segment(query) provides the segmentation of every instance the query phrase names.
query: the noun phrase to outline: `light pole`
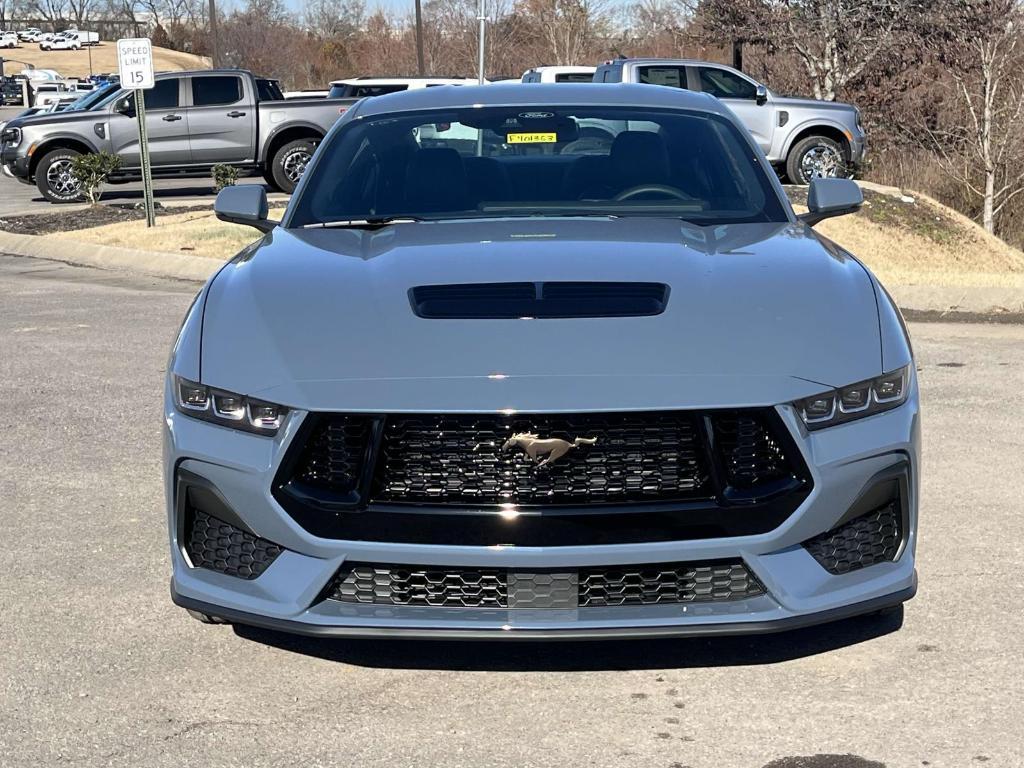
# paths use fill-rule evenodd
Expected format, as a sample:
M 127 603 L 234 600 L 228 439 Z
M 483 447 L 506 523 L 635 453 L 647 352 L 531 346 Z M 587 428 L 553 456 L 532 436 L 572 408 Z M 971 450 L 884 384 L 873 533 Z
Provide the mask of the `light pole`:
M 486 0 L 479 0 L 478 9 L 479 31 L 479 52 L 478 81 L 480 85 L 483 85 L 485 80 L 485 61 L 486 15 Z
M 216 0 L 209 0 L 209 6 L 211 45 L 211 63 L 214 68 L 219 67 L 219 49 L 217 21 Z
M 425 64 L 423 44 L 423 34 L 422 17 L 421 0 L 415 0 L 415 24 L 416 46 L 418 73 L 420 77 L 425 77 Z

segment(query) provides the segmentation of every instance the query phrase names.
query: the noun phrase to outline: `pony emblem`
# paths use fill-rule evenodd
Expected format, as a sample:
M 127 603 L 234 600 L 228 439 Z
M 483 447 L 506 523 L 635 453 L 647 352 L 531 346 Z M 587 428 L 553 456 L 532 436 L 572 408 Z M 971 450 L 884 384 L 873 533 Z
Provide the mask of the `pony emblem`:
M 515 447 L 522 449 L 531 460 L 538 462 L 537 467 L 542 467 L 552 463 L 567 454 L 570 450 L 586 445 L 593 445 L 597 443 L 597 438 L 577 438 L 572 442 L 556 438 L 541 439 L 536 433 L 515 433 L 504 444 L 501 449 L 502 453 Z

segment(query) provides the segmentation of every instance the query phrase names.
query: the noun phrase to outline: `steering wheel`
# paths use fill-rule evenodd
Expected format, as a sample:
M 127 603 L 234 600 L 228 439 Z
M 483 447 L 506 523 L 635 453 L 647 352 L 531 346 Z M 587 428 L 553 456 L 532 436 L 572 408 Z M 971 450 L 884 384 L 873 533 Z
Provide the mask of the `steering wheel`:
M 694 198 L 677 188 L 669 185 L 659 184 L 641 184 L 622 191 L 613 198 L 616 201 L 625 201 L 642 194 L 653 193 L 662 193 L 668 196 L 681 200 L 693 200 Z

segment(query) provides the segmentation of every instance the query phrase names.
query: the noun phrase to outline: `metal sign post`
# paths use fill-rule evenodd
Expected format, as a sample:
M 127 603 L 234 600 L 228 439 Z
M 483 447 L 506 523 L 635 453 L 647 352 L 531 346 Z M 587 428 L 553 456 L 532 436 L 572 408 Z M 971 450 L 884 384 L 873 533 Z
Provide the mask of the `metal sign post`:
M 121 87 L 133 89 L 136 115 L 138 123 L 140 161 L 144 188 L 144 202 L 146 214 L 147 227 L 155 227 L 155 212 L 146 122 L 144 91 L 154 87 L 155 83 L 153 65 L 152 44 L 149 38 L 118 39 L 117 46 Z
M 153 193 L 146 121 L 144 91 L 140 89 L 135 89 L 135 101 L 138 123 L 140 157 L 144 191 L 144 202 L 146 215 L 147 227 L 155 227 L 155 208 Z

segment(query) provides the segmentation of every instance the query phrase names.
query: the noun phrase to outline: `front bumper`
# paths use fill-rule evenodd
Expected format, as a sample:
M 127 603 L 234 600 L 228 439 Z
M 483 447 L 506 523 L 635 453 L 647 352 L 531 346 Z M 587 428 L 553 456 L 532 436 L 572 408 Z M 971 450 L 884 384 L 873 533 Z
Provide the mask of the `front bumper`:
M 893 606 L 911 598 L 916 589 L 915 561 L 919 452 L 919 420 L 916 382 L 905 405 L 896 410 L 809 434 L 789 407 L 778 408 L 813 477 L 813 491 L 780 526 L 764 534 L 695 540 L 584 546 L 530 547 L 459 546 L 336 540 L 312 536 L 284 511 L 271 493 L 271 483 L 305 413 L 293 412 L 279 435 L 272 439 L 237 432 L 166 411 L 165 468 L 173 571 L 171 597 L 181 607 L 244 624 L 314 636 L 377 637 L 400 635 L 437 638 L 562 639 L 651 637 L 775 632 L 832 621 Z M 457 608 L 348 603 L 326 598 L 329 587 L 345 563 L 396 564 L 533 571 L 570 570 L 602 566 L 729 560 L 740 559 L 764 587 L 764 594 L 730 601 L 573 608 Z M 177 484 L 182 473 L 203 479 L 237 515 L 238 522 L 283 549 L 260 576 L 247 580 L 191 565 L 182 540 Z M 839 575 L 828 573 L 801 543 L 835 528 L 881 477 L 902 477 L 905 526 L 898 558 Z

